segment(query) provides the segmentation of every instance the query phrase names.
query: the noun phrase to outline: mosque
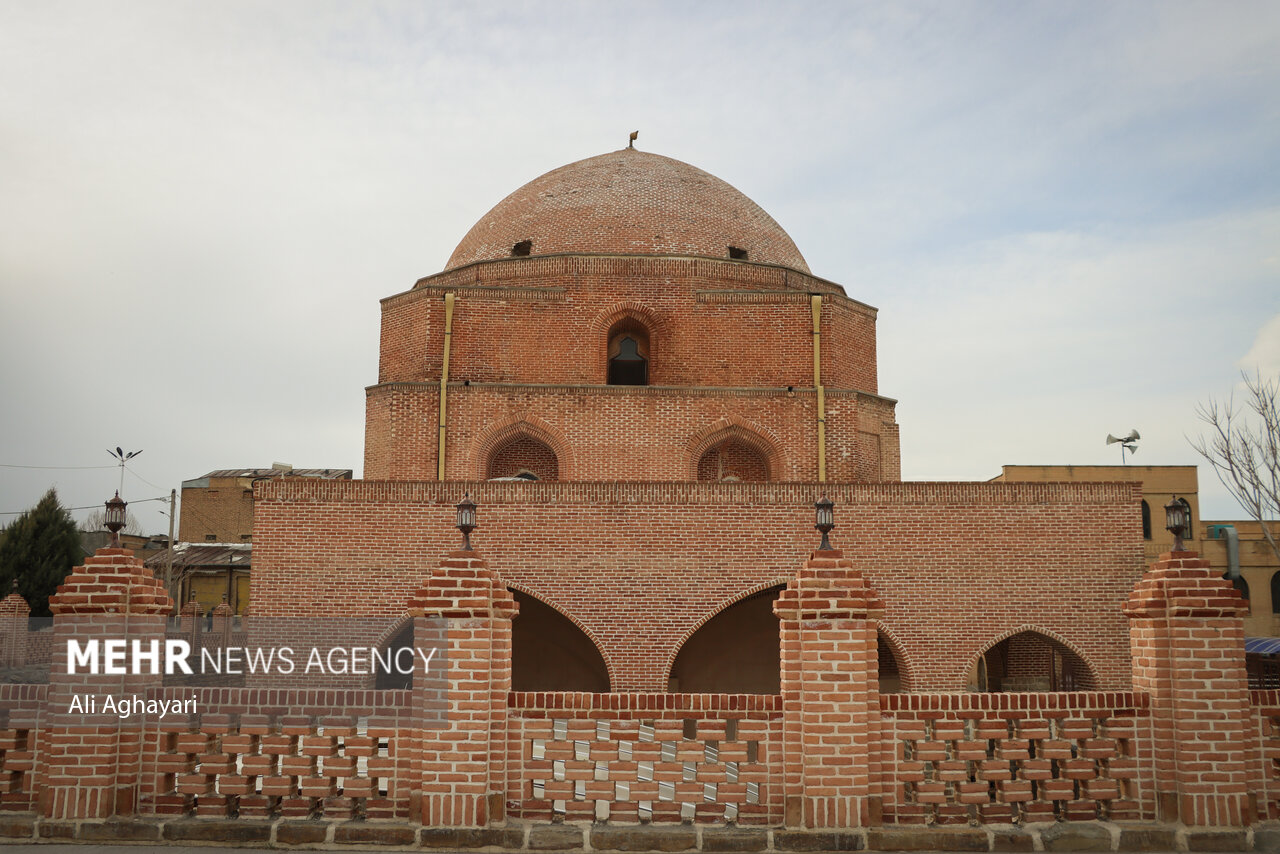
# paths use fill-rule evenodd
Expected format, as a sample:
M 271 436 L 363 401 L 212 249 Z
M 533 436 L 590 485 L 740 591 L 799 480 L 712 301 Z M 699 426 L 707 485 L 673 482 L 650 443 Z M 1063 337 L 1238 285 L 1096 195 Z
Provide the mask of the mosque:
M 547 850 L 1246 850 L 1260 820 L 1280 818 L 1280 691 L 1249 691 L 1244 664 L 1244 600 L 1218 570 L 1176 540 L 1148 565 L 1143 528 L 1152 526 L 1141 481 L 1056 481 L 1017 474 L 981 483 L 902 482 L 895 404 L 877 385 L 876 310 L 814 273 L 784 229 L 739 190 L 689 164 L 629 147 L 556 168 L 511 193 L 467 231 L 442 270 L 383 300 L 378 381 L 367 388 L 364 478 L 280 477 L 254 483 L 250 632 L 295 625 L 344 646 L 383 650 L 433 642 L 445 655 L 395 684 L 365 673 L 319 688 L 301 677 L 214 688 L 135 677 L 130 689 L 157 702 L 195 696 L 201 712 L 145 731 L 50 718 L 0 731 L 6 808 L 39 812 L 8 835 L 209 840 Z M 123 615 L 134 637 L 165 637 L 170 598 L 127 549 L 104 549 L 75 570 L 53 600 L 55 638 Z M 77 692 L 106 690 L 105 678 L 55 670 L 48 686 L 0 686 L 0 696 L 42 698 L 55 707 Z M 84 820 L 137 816 L 131 838 Z M 1171 532 L 1191 528 L 1171 501 Z

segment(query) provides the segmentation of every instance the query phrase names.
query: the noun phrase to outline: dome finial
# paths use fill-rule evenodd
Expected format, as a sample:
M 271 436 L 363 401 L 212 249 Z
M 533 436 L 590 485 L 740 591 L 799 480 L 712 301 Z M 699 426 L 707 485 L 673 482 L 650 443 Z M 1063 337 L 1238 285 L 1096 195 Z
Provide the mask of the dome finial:
M 629 140 L 628 149 L 634 149 L 634 143 L 638 137 L 639 131 L 635 130 L 629 134 Z

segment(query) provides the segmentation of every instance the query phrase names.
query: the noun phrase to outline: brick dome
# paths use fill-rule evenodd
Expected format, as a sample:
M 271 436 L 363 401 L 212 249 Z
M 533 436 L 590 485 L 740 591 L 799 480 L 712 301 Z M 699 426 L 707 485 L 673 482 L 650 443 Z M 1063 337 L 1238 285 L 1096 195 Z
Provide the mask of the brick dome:
M 678 160 L 633 149 L 623 149 L 562 166 L 535 179 L 500 201 L 464 237 L 445 266 L 450 269 L 478 261 L 500 259 L 523 254 L 535 255 L 588 253 L 730 257 L 730 247 L 745 251 L 747 261 L 781 265 L 809 273 L 807 264 L 792 240 L 770 215 L 734 187 L 710 174 Z

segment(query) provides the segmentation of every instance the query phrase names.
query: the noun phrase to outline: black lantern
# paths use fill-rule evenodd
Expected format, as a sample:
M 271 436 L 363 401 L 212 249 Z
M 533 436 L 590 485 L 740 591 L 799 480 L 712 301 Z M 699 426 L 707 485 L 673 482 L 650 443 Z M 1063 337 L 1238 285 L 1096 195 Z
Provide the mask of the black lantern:
M 1189 508 L 1186 503 L 1174 496 L 1169 504 L 1165 505 L 1166 515 L 1166 529 L 1174 535 L 1175 541 L 1173 551 L 1184 551 L 1183 538 L 1187 533 L 1190 525 Z
M 120 548 L 119 531 L 126 526 L 126 513 L 127 503 L 120 498 L 117 490 L 114 498 L 105 502 L 105 526 L 112 534 L 110 548 Z
M 821 532 L 822 537 L 818 551 L 833 551 L 832 547 L 828 539 L 828 534 L 834 527 L 834 503 L 825 497 L 815 503 L 816 513 L 816 520 L 815 529 Z
M 468 495 L 464 493 L 464 500 L 457 505 L 456 520 L 456 527 L 463 533 L 463 551 L 473 551 L 469 538 L 470 534 L 476 527 L 476 504 L 469 499 Z

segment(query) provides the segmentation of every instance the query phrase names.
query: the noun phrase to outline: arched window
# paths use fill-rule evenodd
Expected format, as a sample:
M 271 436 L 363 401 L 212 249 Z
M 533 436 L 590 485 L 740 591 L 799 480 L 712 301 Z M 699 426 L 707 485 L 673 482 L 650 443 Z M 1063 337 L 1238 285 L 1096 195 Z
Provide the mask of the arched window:
M 486 475 L 488 479 L 516 479 L 532 481 L 558 481 L 559 465 L 555 452 L 543 442 L 525 435 L 520 435 L 495 450 L 489 460 Z
M 780 689 L 780 645 L 778 620 L 772 607 L 783 588 L 779 586 L 756 593 L 725 608 L 697 629 L 680 648 L 671 669 L 669 684 L 670 691 L 685 693 L 738 693 L 777 694 Z
M 1240 592 L 1248 609 L 1248 613 L 1251 614 L 1252 609 L 1249 586 L 1243 576 L 1231 579 L 1229 572 L 1224 572 L 1222 577 L 1230 581 L 1233 587 Z M 1273 595 L 1273 603 L 1276 589 L 1276 581 L 1274 575 L 1271 584 Z
M 1031 692 L 1088 690 L 1094 688 L 1096 680 L 1090 668 L 1080 656 L 1064 644 L 1038 632 L 1029 630 L 1017 633 L 993 645 L 984 652 L 977 664 L 977 687 L 979 691 L 998 692 Z
M 649 381 L 649 350 L 650 344 L 648 332 L 639 322 L 630 319 L 618 322 L 611 331 L 609 338 L 607 382 L 612 385 L 647 385 Z
M 532 596 L 516 590 L 511 590 L 519 608 L 519 614 L 512 624 L 512 689 L 516 691 L 557 691 L 608 692 L 610 687 L 607 667 L 603 657 L 591 638 L 570 619 L 551 606 Z
M 1189 540 L 1193 539 L 1195 527 L 1191 508 L 1189 502 L 1184 498 L 1180 497 L 1176 500 L 1185 508 L 1187 521 L 1187 530 L 1183 539 Z
M 1150 506 L 1145 499 L 1141 501 L 1142 531 L 1144 540 L 1152 540 L 1152 527 Z

